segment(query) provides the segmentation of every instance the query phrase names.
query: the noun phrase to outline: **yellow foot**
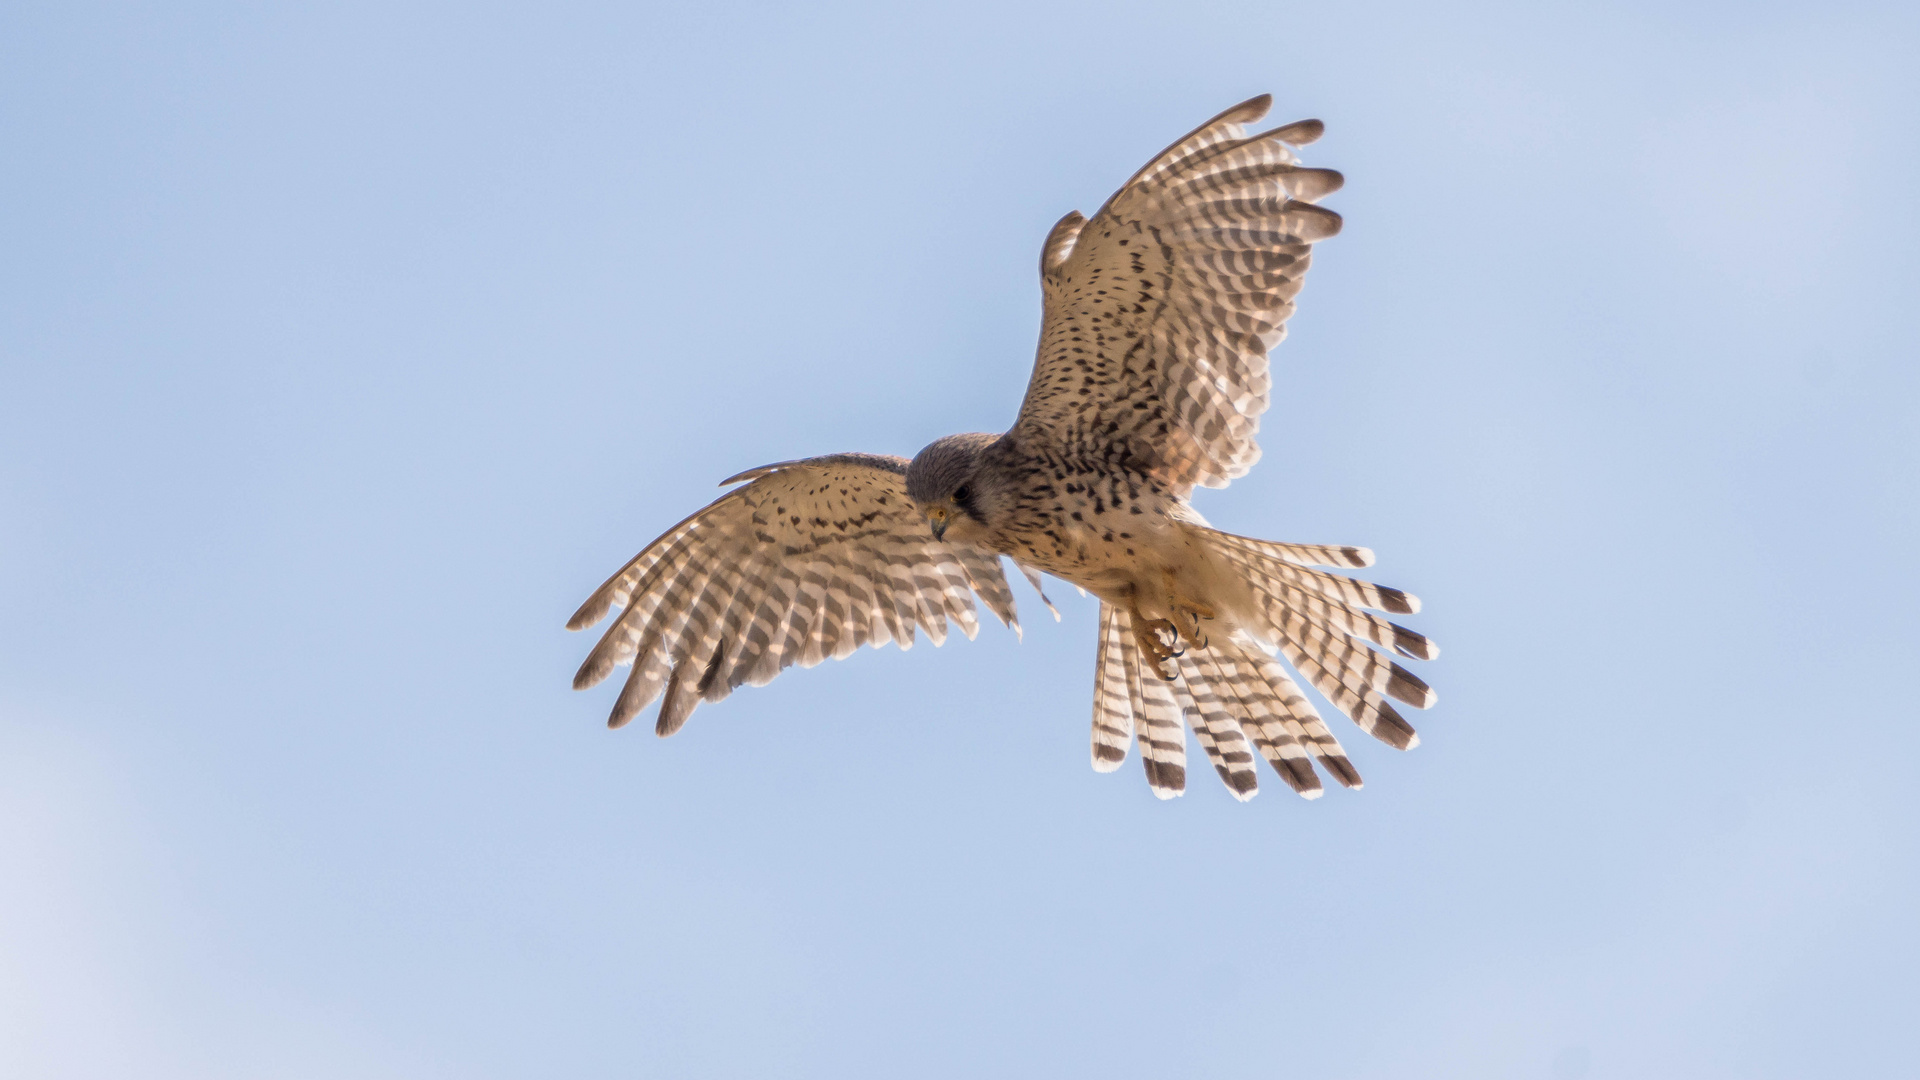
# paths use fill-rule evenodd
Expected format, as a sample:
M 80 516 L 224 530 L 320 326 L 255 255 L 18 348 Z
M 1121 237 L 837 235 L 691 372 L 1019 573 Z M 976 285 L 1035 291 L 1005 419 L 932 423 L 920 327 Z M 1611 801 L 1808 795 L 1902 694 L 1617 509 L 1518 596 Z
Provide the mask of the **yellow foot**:
M 1133 613 L 1132 626 L 1136 643 L 1152 664 L 1153 668 L 1164 679 L 1171 681 L 1177 674 L 1177 667 L 1170 662 L 1184 654 L 1184 650 L 1175 650 L 1170 643 L 1176 643 L 1180 640 L 1178 630 L 1172 622 L 1162 619 L 1145 619 L 1137 611 Z
M 1175 600 L 1170 606 L 1177 619 L 1168 626 L 1175 626 L 1179 639 L 1192 649 L 1203 650 L 1207 647 L 1208 639 L 1200 631 L 1200 620 L 1212 620 L 1217 616 L 1211 607 L 1196 602 Z
M 1162 574 L 1171 613 L 1174 617 L 1171 622 L 1164 622 L 1174 633 L 1178 641 L 1193 649 L 1204 650 L 1207 645 L 1207 638 L 1200 633 L 1199 622 L 1203 620 L 1213 620 L 1216 616 L 1214 609 L 1203 603 L 1186 599 L 1180 595 L 1176 574 L 1170 569 L 1163 569 Z

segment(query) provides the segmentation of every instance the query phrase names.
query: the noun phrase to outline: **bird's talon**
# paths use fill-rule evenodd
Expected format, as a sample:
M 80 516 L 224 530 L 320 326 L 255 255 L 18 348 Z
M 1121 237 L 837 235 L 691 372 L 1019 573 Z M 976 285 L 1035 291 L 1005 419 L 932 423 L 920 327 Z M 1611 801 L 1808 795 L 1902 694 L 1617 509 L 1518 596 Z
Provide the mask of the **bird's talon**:
M 1202 650 L 1207 649 L 1208 639 L 1200 633 L 1199 624 L 1201 620 L 1211 620 L 1216 617 L 1214 610 L 1208 606 L 1186 601 L 1175 601 L 1171 606 L 1172 612 L 1179 617 L 1184 625 L 1177 624 L 1176 637 L 1191 649 Z
M 1175 649 L 1182 639 L 1177 626 L 1169 620 L 1139 618 L 1136 612 L 1137 621 L 1134 628 L 1136 642 L 1158 673 L 1165 679 L 1171 680 L 1178 676 L 1177 664 L 1170 673 L 1166 665 L 1184 655 L 1185 650 Z

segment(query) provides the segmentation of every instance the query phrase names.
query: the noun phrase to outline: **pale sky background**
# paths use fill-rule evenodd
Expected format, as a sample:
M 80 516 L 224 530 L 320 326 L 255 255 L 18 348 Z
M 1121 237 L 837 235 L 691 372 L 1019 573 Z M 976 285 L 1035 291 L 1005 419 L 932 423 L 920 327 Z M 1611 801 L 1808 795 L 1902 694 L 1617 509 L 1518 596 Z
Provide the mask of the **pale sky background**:
M 8 3 L 0 32 L 0 1075 L 26 1077 L 925 1077 L 1742 1078 L 1916 1075 L 1920 952 L 1920 716 L 1912 697 L 1919 618 L 1920 25 L 1907 5 L 1340 6 L 1255 3 L 720 6 L 382 3 L 268 9 L 210 4 Z M 745 466 L 839 449 L 910 453 L 939 434 L 1007 425 L 1032 361 L 1042 234 L 1067 209 L 1092 210 L 1150 154 L 1212 113 L 1266 90 L 1279 120 L 1326 119 L 1309 161 L 1345 171 L 1345 234 L 1321 247 L 1276 371 L 1262 466 L 1198 506 L 1233 532 L 1376 548 L 1376 579 L 1422 595 L 1440 700 L 1410 755 L 1342 729 L 1368 787 L 1305 804 L 1272 781 L 1242 806 L 1202 767 L 1184 800 L 1152 799 L 1135 762 L 1105 777 L 1086 763 L 1095 609 L 1058 584 L 1059 625 L 1019 586 L 1027 628 L 796 671 L 704 710 L 673 740 L 602 727 L 614 690 L 568 691 L 590 638 L 561 626 L 602 577 Z

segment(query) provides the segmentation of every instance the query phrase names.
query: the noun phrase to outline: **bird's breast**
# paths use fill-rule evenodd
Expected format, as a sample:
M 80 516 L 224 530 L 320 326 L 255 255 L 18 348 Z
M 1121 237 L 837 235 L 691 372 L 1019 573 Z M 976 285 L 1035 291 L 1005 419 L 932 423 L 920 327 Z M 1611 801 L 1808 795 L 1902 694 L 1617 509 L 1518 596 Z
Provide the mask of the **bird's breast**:
M 1200 517 L 1181 499 L 1133 476 L 1099 474 L 1065 474 L 1033 484 L 998 529 L 1001 551 L 1116 604 L 1124 601 L 1136 585 L 1153 579 L 1163 567 L 1182 561 L 1182 523 L 1201 523 Z

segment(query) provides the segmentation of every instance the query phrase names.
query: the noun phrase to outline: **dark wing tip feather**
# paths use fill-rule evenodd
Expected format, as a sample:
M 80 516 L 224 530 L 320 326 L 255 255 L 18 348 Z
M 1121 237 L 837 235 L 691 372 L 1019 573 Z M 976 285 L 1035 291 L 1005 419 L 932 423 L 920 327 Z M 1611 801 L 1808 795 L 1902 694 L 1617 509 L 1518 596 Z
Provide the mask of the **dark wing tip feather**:
M 1321 138 L 1325 130 L 1325 124 L 1317 119 L 1305 119 L 1288 124 L 1269 133 L 1270 137 L 1291 145 L 1300 146 L 1311 144 Z
M 611 672 L 615 665 L 611 657 L 596 648 L 585 660 L 574 676 L 572 687 L 576 690 L 583 690 L 593 687 L 605 679 Z
M 1271 106 L 1272 99 L 1270 94 L 1261 94 L 1223 111 L 1178 139 L 1150 159 L 1122 185 L 1094 217 L 1099 217 L 1113 201 L 1134 184 L 1138 179 L 1156 166 L 1171 153 L 1201 133 L 1221 123 L 1247 124 L 1257 121 L 1266 115 Z
M 643 662 L 637 661 L 633 666 L 630 674 L 622 688 L 609 715 L 607 726 L 611 729 L 618 729 L 625 726 L 648 704 L 647 689 L 652 683 L 642 678 Z
M 683 726 L 700 700 L 698 695 L 684 693 L 681 688 L 688 670 L 686 663 L 675 663 L 664 692 L 655 727 L 656 735 L 663 738 L 671 736 Z
M 570 618 L 566 625 L 567 630 L 578 631 L 591 626 L 600 621 L 612 606 L 611 596 L 597 591 L 596 594 L 583 603 Z
M 1271 93 L 1262 93 L 1239 104 L 1219 115 L 1210 124 L 1223 119 L 1230 119 L 1240 123 L 1249 123 L 1259 120 L 1270 111 L 1273 99 Z
M 1344 175 L 1336 170 L 1323 168 L 1296 168 L 1287 174 L 1287 189 L 1291 197 L 1307 203 L 1315 203 L 1320 199 L 1341 189 L 1344 185 Z
M 1296 234 L 1302 241 L 1316 242 L 1336 236 L 1343 229 L 1344 219 L 1338 213 L 1305 201 L 1295 201 L 1288 206 L 1287 214 L 1300 216 L 1300 222 Z

